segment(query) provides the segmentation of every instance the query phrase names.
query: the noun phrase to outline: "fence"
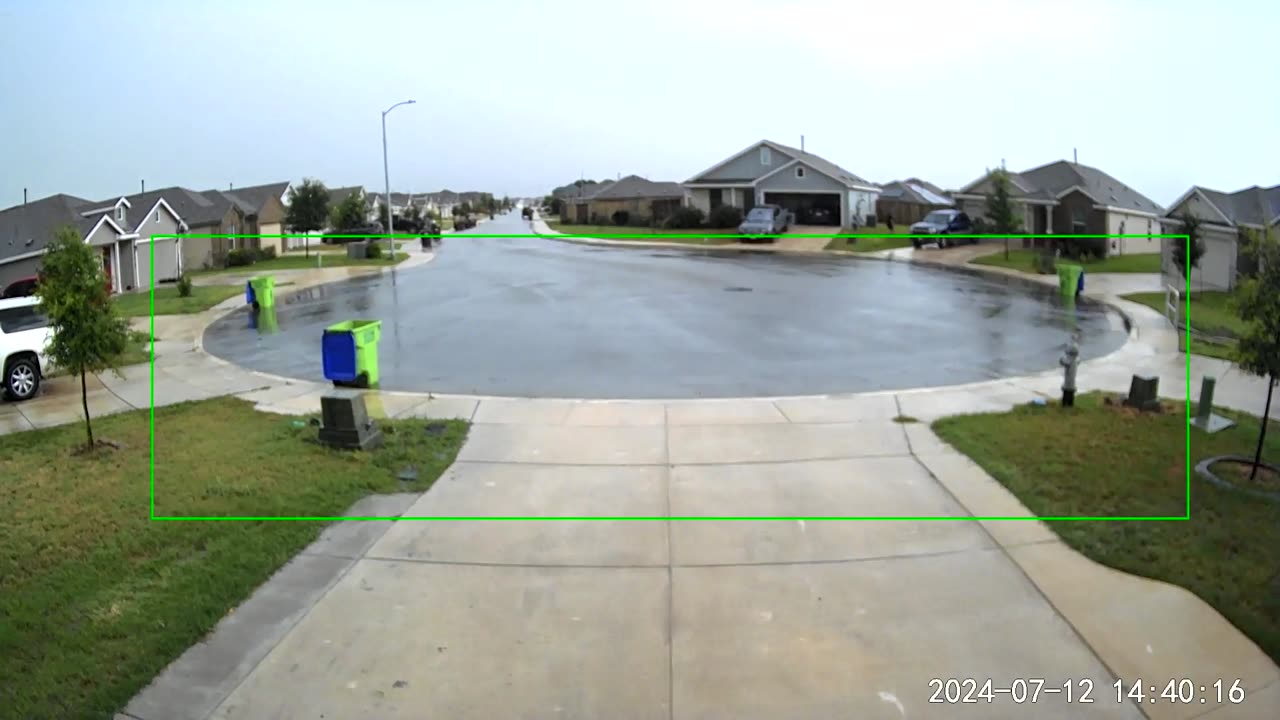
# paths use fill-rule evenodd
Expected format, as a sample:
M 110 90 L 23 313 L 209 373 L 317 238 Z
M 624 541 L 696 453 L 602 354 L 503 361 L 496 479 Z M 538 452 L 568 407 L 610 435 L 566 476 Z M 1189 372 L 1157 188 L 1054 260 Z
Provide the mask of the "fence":
M 291 235 L 285 239 L 286 243 L 286 250 L 304 250 L 311 246 L 313 248 L 321 245 L 322 233 L 310 233 L 300 236 L 295 236 Z
M 1179 324 L 1179 317 L 1181 293 L 1178 288 L 1171 284 L 1166 286 L 1164 302 L 1166 319 L 1176 328 Z

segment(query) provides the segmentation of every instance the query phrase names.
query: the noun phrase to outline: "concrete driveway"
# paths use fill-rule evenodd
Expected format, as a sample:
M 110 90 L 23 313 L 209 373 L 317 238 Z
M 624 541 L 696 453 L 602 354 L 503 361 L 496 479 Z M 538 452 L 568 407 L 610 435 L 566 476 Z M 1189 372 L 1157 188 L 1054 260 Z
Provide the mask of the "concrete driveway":
M 1114 698 L 1114 678 L 1240 676 L 1259 699 L 1253 705 L 1225 707 L 1209 717 L 1271 717 L 1280 690 L 1274 665 L 1207 606 L 1184 591 L 1099 567 L 1069 550 L 1040 522 L 751 520 L 476 520 L 337 523 L 129 705 L 125 718 L 573 718 L 1142 718 L 1143 710 Z M 1026 513 L 995 481 L 939 441 L 926 426 L 892 423 L 898 413 L 932 415 L 1016 401 L 1014 387 L 1002 392 L 913 393 L 770 401 L 604 402 L 439 398 L 382 393 L 377 413 L 471 417 L 474 429 L 455 466 L 425 495 L 370 498 L 352 514 L 415 517 L 963 516 Z M 992 704 L 931 703 L 933 678 L 986 681 L 1008 689 L 1016 678 L 1040 678 L 1047 687 L 1093 683 L 1095 703 L 1084 706 L 1047 693 L 1032 706 L 999 694 Z M 311 410 L 323 390 L 303 383 L 241 394 L 278 413 Z M 1145 708 L 1147 717 L 1194 717 L 1182 707 Z

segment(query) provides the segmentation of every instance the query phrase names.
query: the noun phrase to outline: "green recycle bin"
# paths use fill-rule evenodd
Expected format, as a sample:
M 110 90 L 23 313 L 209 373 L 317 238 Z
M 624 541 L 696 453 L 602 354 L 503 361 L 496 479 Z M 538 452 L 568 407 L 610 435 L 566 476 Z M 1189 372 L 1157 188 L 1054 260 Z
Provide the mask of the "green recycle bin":
M 1058 264 L 1057 268 L 1060 284 L 1060 290 L 1063 296 L 1074 298 L 1078 294 L 1080 286 L 1080 281 L 1083 271 L 1083 267 L 1079 265 L 1067 264 Z
M 263 308 L 274 308 L 274 276 L 267 275 L 251 278 L 247 284 L 246 293 L 248 304 Z
M 325 377 L 338 385 L 347 385 L 372 387 L 377 385 L 379 380 L 378 361 L 378 343 L 380 339 L 381 320 L 350 320 L 332 324 L 325 329 L 322 340 L 322 361 Z

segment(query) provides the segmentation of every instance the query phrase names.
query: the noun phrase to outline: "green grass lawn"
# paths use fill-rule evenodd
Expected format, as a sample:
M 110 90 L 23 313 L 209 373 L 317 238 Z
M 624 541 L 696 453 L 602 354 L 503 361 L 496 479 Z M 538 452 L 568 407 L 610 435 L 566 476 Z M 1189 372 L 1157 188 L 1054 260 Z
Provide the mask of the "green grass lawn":
M 1226 292 L 1204 291 L 1190 294 L 1190 325 L 1194 333 L 1200 333 L 1211 338 L 1222 338 L 1221 343 L 1193 335 L 1191 342 L 1191 353 L 1228 360 L 1235 360 L 1235 343 L 1232 339 L 1246 333 L 1247 325 L 1230 306 L 1232 295 Z M 1124 294 L 1124 299 L 1143 304 L 1165 314 L 1165 297 L 1163 292 Z M 1180 332 L 1180 350 L 1186 350 L 1186 341 Z M 1180 307 L 1178 316 L 1185 321 L 1186 307 Z M 1182 299 L 1180 303 L 1186 303 L 1188 299 Z
M 229 298 L 245 292 L 244 286 L 238 285 L 193 286 L 191 296 L 181 297 L 176 286 L 168 285 L 155 288 L 155 315 L 187 314 L 201 312 L 208 309 Z M 114 301 L 123 316 L 129 317 L 146 316 L 151 315 L 151 295 L 149 290 L 115 296 Z
M 314 246 L 309 258 L 300 252 L 290 252 L 283 256 L 268 260 L 263 260 L 248 266 L 241 266 L 203 270 L 193 274 L 203 275 L 227 273 L 269 273 L 282 270 L 308 269 L 322 267 L 371 266 L 377 267 L 390 266 L 403 261 L 407 256 L 402 253 L 397 253 L 395 260 L 391 260 L 385 255 L 378 259 L 348 259 L 344 253 L 335 253 L 317 252 Z
M 1186 508 L 1187 426 L 1182 403 L 1173 403 L 1168 414 L 1152 415 L 1104 405 L 1099 394 L 1078 397 L 1076 409 L 1020 407 L 1010 412 L 952 417 L 934 423 L 934 432 L 978 463 L 1038 516 L 1182 516 Z M 1280 546 L 1280 503 L 1265 502 L 1239 492 L 1224 490 L 1193 476 L 1191 521 L 1093 521 L 1053 522 L 1051 526 L 1067 544 L 1098 562 L 1134 574 L 1169 582 L 1189 589 L 1218 610 L 1276 660 L 1280 660 L 1280 563 L 1274 550 Z M 1251 416 L 1220 410 L 1240 423 L 1236 427 L 1211 435 L 1191 430 L 1191 464 L 1212 456 L 1230 454 L 1253 456 L 1260 421 Z M 1264 459 L 1280 460 L 1280 422 L 1269 423 Z
M 169 663 L 206 634 L 276 570 L 319 535 L 323 522 L 161 522 L 148 520 L 149 423 L 146 410 L 95 420 L 95 437 L 115 440 L 122 448 L 77 456 L 71 450 L 85 441 L 82 423 L 0 437 L 0 477 L 4 478 L 0 528 L 0 678 L 1 716 L 17 718 L 109 718 Z M 156 498 L 158 515 L 338 515 L 368 493 L 424 490 L 451 464 L 468 431 L 464 421 L 446 421 L 440 434 L 427 433 L 425 420 L 382 421 L 386 448 L 367 453 L 339 453 L 315 445 L 316 427 L 294 428 L 292 418 L 256 412 L 248 402 L 223 398 L 156 409 Z M 406 465 L 415 465 L 419 479 L 411 484 L 398 481 L 394 474 Z
M 1088 273 L 1161 273 L 1161 257 L 1159 253 L 1119 255 L 1082 263 Z M 993 254 L 975 258 L 969 262 L 974 264 L 1009 268 L 1031 273 L 1036 273 L 1035 259 L 1040 250 L 1019 248 L 1010 250 L 1007 261 L 1004 252 L 1000 250 Z M 1077 261 L 1066 259 L 1061 262 L 1077 264 Z
M 616 240 L 655 241 L 670 242 L 699 245 L 717 245 L 736 243 L 736 238 L 720 236 L 737 234 L 736 228 L 718 229 L 703 228 L 697 229 L 673 229 L 626 227 L 613 225 L 578 225 L 547 221 L 548 226 L 553 230 L 567 234 Z M 630 235 L 646 237 L 613 237 L 616 235 Z M 692 237 L 681 237 L 675 235 L 687 235 Z
M 838 231 L 842 234 L 850 234 L 867 237 L 845 238 L 833 238 L 824 249 L 829 250 L 841 250 L 864 253 L 911 247 L 913 242 L 907 237 L 901 237 L 909 232 L 909 226 L 899 225 L 891 231 L 883 226 L 871 228 L 860 228 L 851 234 L 846 230 Z

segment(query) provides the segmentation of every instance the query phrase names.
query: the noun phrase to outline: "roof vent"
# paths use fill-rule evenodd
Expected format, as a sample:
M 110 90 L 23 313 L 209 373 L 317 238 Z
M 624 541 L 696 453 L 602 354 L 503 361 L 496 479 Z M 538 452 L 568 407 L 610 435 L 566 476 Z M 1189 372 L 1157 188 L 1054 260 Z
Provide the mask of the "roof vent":
M 25 243 L 25 246 L 31 246 L 34 242 L 33 238 L 28 238 Z

